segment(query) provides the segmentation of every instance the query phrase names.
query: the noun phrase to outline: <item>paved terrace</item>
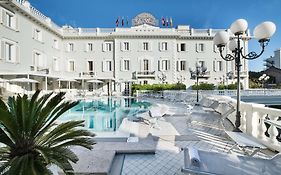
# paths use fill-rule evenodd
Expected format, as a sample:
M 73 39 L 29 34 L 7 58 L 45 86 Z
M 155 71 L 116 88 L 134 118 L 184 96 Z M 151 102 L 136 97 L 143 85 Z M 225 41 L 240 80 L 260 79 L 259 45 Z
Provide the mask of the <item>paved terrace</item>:
M 168 109 L 167 114 L 158 122 L 160 129 L 152 128 L 144 122 L 136 122 L 130 121 L 130 125 L 137 125 L 136 129 L 131 130 L 131 136 L 136 136 L 140 138 L 139 142 L 135 143 L 119 142 L 98 142 L 93 151 L 89 152 L 80 150 L 79 153 L 80 161 L 75 167 L 76 172 L 83 174 L 116 174 L 129 175 L 138 174 L 143 175 L 147 174 L 151 175 L 156 174 L 183 174 L 181 171 L 184 161 L 182 148 L 192 145 L 198 149 L 216 152 L 226 152 L 233 146 L 234 142 L 229 140 L 223 129 L 232 130 L 232 125 L 229 123 L 224 123 L 224 127 L 222 126 L 220 121 L 221 117 L 220 115 L 210 110 L 200 107 L 194 107 L 192 114 L 188 113 L 184 104 L 176 103 L 172 103 L 167 101 L 152 99 L 147 99 Z M 271 157 L 276 153 L 266 150 L 262 152 L 260 152 L 255 156 L 269 158 Z M 242 153 L 239 149 L 233 151 L 241 155 Z

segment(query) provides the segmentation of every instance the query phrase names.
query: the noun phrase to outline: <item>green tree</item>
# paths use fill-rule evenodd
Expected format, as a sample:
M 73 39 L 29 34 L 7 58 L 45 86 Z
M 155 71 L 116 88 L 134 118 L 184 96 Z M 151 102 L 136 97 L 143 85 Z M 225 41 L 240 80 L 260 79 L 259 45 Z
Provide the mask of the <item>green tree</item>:
M 0 148 L 0 174 L 13 175 L 44 175 L 53 174 L 48 170 L 48 166 L 55 164 L 64 171 L 64 173 L 69 175 L 74 174 L 71 162 L 75 163 L 78 161 L 78 157 L 70 150 L 70 146 L 81 146 L 88 149 L 92 149 L 94 142 L 92 138 L 94 134 L 80 128 L 83 126 L 83 121 L 71 121 L 63 123 L 57 125 L 55 122 L 63 113 L 78 104 L 78 102 L 73 102 L 65 101 L 64 98 L 65 93 L 59 93 L 55 95 L 52 93 L 39 97 L 40 91 L 37 91 L 29 100 L 27 95 L 13 97 L 9 97 L 7 104 L 0 99 L 0 143 L 4 144 L 4 146 Z

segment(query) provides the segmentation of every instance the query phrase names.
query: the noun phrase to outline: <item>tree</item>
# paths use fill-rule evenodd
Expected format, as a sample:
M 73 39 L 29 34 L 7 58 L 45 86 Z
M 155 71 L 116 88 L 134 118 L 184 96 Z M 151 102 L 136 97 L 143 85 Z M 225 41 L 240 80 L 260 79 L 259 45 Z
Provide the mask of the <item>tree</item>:
M 51 93 L 39 97 L 40 91 L 37 91 L 29 100 L 27 95 L 13 97 L 9 97 L 7 104 L 0 99 L 0 143 L 4 144 L 4 147 L 0 147 L 0 174 L 13 175 L 38 175 L 53 174 L 47 169 L 51 164 L 55 164 L 64 171 L 65 174 L 69 175 L 74 174 L 71 162 L 75 163 L 78 161 L 78 157 L 70 150 L 69 146 L 81 146 L 88 149 L 92 149 L 94 142 L 92 138 L 95 135 L 90 132 L 80 128 L 83 126 L 83 121 L 70 121 L 63 123 L 57 125 L 55 121 L 66 111 L 78 104 L 78 102 L 73 102 L 65 101 L 64 98 L 65 93 L 59 93 L 55 95 Z

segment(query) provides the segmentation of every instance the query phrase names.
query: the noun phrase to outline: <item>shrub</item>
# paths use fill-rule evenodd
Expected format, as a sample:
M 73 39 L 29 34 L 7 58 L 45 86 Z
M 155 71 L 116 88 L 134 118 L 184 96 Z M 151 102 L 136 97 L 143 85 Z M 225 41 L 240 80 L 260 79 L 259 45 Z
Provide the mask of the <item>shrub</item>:
M 184 90 L 186 89 L 186 85 L 181 83 L 177 83 L 175 84 L 151 84 L 153 85 L 148 84 L 142 85 L 138 84 L 134 84 L 132 85 L 132 89 L 133 93 L 135 93 L 137 89 L 138 90 L 151 90 L 157 92 L 157 91 L 170 90 Z
M 202 83 L 198 85 L 198 88 L 197 85 L 193 85 L 192 88 L 194 90 L 198 90 L 196 89 L 201 90 L 214 90 L 215 87 L 214 84 Z

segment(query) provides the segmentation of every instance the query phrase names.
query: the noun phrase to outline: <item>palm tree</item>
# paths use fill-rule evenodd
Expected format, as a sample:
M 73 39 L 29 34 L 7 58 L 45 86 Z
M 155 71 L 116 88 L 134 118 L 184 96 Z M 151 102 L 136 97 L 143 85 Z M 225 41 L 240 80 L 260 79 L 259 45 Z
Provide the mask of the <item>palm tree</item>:
M 0 174 L 13 175 L 45 175 L 52 174 L 48 167 L 54 164 L 64 171 L 65 174 L 69 175 L 73 174 L 73 169 L 71 163 L 75 163 L 78 161 L 78 157 L 70 149 L 71 146 L 81 146 L 88 149 L 92 149 L 94 143 L 92 137 L 94 136 L 91 132 L 81 129 L 83 125 L 83 121 L 70 121 L 57 125 L 55 121 L 66 111 L 78 104 L 78 102 L 73 102 L 65 101 L 64 98 L 65 93 L 59 93 L 56 95 L 52 93 L 39 97 L 40 91 L 37 91 L 29 100 L 27 95 L 13 97 L 9 97 L 7 104 L 0 99 L 0 143 L 4 144 L 4 146 L 0 147 Z

